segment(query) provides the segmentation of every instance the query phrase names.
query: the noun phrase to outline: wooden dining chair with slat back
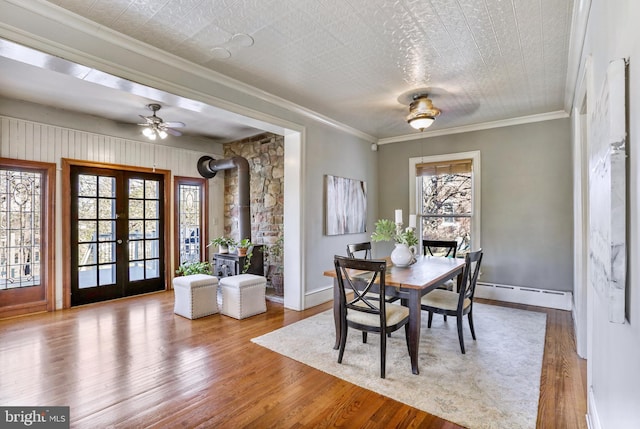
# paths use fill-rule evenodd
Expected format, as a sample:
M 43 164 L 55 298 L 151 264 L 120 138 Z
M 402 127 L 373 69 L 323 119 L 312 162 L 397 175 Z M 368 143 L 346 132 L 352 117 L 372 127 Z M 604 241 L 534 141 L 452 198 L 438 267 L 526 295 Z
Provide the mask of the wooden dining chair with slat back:
M 372 250 L 371 242 L 363 242 L 359 243 L 347 244 L 347 253 L 348 257 L 352 258 L 367 259 L 372 259 L 372 255 L 371 248 Z
M 334 262 L 339 292 L 339 306 L 341 325 L 338 363 L 342 363 L 349 327 L 362 331 L 363 344 L 367 342 L 367 332 L 375 332 L 380 334 L 380 340 L 381 378 L 385 378 L 386 368 L 386 353 L 387 333 L 395 331 L 404 326 L 407 348 L 409 344 L 409 332 L 408 328 L 409 314 L 408 308 L 400 305 L 387 303 L 385 299 L 380 299 L 380 293 L 370 293 L 376 286 L 381 290 L 385 289 L 386 260 L 371 260 L 352 258 L 335 255 Z M 362 276 L 362 271 L 367 272 L 367 276 Z
M 455 240 L 429 240 L 423 239 L 423 251 L 424 255 L 435 256 L 439 256 L 455 258 L 458 244 Z M 453 280 L 448 280 L 439 288 L 450 290 L 454 289 L 455 285 Z
M 465 264 L 463 272 L 463 277 L 459 292 L 440 289 L 433 290 L 422 297 L 421 302 L 421 309 L 429 312 L 427 328 L 431 328 L 432 323 L 433 313 L 442 314 L 446 316 L 455 316 L 457 321 L 457 328 L 460 346 L 462 354 L 465 354 L 465 350 L 462 327 L 463 327 L 463 316 L 467 315 L 473 340 L 476 341 L 472 315 L 474 295 L 481 264 L 483 254 L 481 249 L 477 251 L 468 253 L 465 257 Z

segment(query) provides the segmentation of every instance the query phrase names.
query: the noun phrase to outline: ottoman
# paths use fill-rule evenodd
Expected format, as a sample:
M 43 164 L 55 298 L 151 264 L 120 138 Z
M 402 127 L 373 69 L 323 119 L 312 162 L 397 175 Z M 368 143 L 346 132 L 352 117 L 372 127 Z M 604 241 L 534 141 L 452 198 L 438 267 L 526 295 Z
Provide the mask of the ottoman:
M 219 283 L 222 294 L 222 299 L 220 313 L 237 319 L 241 319 L 266 312 L 266 300 L 265 296 L 266 284 L 266 277 L 250 274 L 239 274 L 241 275 L 230 276 L 222 278 Z
M 217 277 L 203 274 L 195 274 L 173 278 L 173 283 L 175 300 L 174 309 L 174 313 L 189 319 L 194 319 L 218 313 L 217 294 L 218 281 Z

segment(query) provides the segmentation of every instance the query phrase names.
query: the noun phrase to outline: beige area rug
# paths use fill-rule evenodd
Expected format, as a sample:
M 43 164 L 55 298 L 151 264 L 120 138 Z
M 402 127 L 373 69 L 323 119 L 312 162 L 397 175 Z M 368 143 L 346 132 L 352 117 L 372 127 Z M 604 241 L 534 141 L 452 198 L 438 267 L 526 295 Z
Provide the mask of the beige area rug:
M 403 329 L 394 332 L 387 344 L 387 360 L 386 379 L 379 378 L 379 336 L 370 333 L 367 344 L 363 344 L 361 332 L 350 328 L 342 365 L 337 363 L 338 350 L 333 350 L 334 328 L 332 310 L 327 311 L 254 339 L 253 342 L 322 371 L 468 428 L 486 428 L 523 429 L 536 427 L 541 370 L 546 328 L 546 314 L 476 303 L 474 307 L 474 319 L 477 341 L 472 340 L 466 317 L 464 327 L 466 355 L 460 353 L 455 318 L 449 317 L 445 323 L 442 316 L 435 315 L 431 330 L 426 327 L 427 314 L 423 312 L 419 360 L 420 375 L 412 375 Z

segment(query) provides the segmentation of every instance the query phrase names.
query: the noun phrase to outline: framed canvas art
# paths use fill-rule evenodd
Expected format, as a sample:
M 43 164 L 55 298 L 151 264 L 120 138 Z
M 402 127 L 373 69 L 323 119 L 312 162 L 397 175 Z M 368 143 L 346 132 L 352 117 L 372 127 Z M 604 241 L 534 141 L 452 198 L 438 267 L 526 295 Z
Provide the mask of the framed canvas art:
M 326 235 L 337 235 L 355 233 L 361 233 L 366 231 L 366 223 L 367 201 L 366 182 L 358 180 L 329 175 L 325 175 L 325 227 Z

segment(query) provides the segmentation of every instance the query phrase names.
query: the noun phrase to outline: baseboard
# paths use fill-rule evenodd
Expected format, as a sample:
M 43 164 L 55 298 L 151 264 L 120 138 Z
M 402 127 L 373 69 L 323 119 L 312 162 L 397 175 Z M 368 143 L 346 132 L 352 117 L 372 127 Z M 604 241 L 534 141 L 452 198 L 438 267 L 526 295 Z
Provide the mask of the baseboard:
M 573 302 L 572 292 L 548 290 L 524 287 L 478 282 L 475 293 L 475 297 L 502 301 L 565 310 L 571 311 Z
M 595 399 L 593 393 L 593 391 L 590 387 L 588 395 L 588 406 L 586 418 L 587 422 L 588 429 L 601 429 L 601 427 L 595 403 Z
M 331 284 L 322 288 L 306 293 L 305 296 L 304 308 L 307 309 L 333 300 L 333 284 Z

